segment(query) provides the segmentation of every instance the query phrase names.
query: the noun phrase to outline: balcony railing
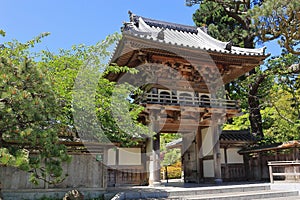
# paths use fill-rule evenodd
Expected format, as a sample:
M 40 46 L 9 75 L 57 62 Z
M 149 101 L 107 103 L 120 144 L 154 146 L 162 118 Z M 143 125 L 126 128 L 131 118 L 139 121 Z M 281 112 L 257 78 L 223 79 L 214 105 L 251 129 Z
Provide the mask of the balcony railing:
M 144 95 L 139 97 L 135 102 L 142 103 L 152 104 L 171 105 L 196 107 L 215 108 L 235 109 L 239 109 L 239 105 L 238 101 L 232 100 L 221 99 L 217 99 L 209 98 L 210 97 L 206 95 L 200 96 L 202 97 L 182 96 L 161 94 L 145 93 Z

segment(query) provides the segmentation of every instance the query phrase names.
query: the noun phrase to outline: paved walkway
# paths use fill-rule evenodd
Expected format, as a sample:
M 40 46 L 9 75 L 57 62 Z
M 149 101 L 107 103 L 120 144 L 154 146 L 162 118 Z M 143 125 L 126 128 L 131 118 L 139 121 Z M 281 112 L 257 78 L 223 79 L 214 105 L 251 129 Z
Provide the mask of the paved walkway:
M 217 185 L 213 183 L 204 183 L 200 184 L 194 183 L 185 183 L 179 179 L 172 179 L 168 181 L 162 180 L 162 185 L 153 187 L 149 186 L 132 186 L 114 187 L 108 188 L 108 191 L 130 191 L 139 192 L 143 191 L 148 192 L 169 192 L 176 191 L 201 190 L 212 189 L 216 187 L 224 187 L 224 189 L 227 187 L 235 187 L 254 185 L 259 185 L 263 186 L 268 185 L 271 183 L 259 182 L 224 182 L 221 184 Z
M 281 182 L 276 182 L 276 180 L 274 184 L 270 184 L 271 188 L 271 190 L 282 190 L 291 191 L 289 190 L 299 191 L 299 195 L 300 193 L 300 182 L 298 183 Z
M 159 186 L 152 187 L 148 186 L 137 186 L 113 187 L 108 189 L 108 191 L 126 191 L 143 192 L 141 191 L 148 192 L 170 192 L 174 191 L 201 190 L 212 189 L 216 187 L 221 187 L 225 189 L 228 187 L 239 187 L 244 186 L 246 187 L 250 185 L 257 186 L 263 186 L 270 185 L 271 190 L 285 190 L 287 191 L 296 190 L 300 192 L 300 183 L 292 183 L 280 182 L 276 182 L 272 184 L 268 182 L 257 182 L 259 181 L 253 182 L 223 182 L 222 184 L 218 185 L 217 185 L 213 183 L 198 184 L 194 183 L 185 183 L 180 179 L 172 179 L 168 181 L 162 180 L 162 184 Z

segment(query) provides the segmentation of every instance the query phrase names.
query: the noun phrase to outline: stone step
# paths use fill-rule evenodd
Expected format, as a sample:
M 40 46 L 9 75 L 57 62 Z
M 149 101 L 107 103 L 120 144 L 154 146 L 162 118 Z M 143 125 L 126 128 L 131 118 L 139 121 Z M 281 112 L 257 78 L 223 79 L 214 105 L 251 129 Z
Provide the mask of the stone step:
M 196 187 L 192 188 L 172 187 L 153 187 L 155 188 L 148 187 L 144 187 L 132 188 L 129 190 L 125 190 L 121 191 L 119 187 L 119 193 L 113 197 L 116 199 L 172 199 L 176 200 L 181 199 L 190 199 L 209 196 L 211 197 L 216 196 L 233 195 L 231 194 L 239 195 L 237 194 L 243 195 L 251 193 L 261 193 L 261 197 L 264 192 L 268 193 L 270 190 L 270 184 L 249 184 L 245 185 L 232 185 Z M 282 195 L 276 195 L 282 198 Z M 275 197 L 274 195 L 270 197 Z M 258 196 L 253 196 L 256 197 Z M 109 198 L 104 198 L 107 199 Z
M 208 187 L 188 188 L 181 188 L 173 191 L 169 189 L 168 194 L 169 194 L 168 198 L 175 197 L 192 196 L 196 196 L 209 194 L 213 194 L 232 193 L 244 192 L 257 191 L 266 191 L 270 190 L 270 185 L 268 184 L 251 184 L 249 185 L 242 185 L 214 186 Z
M 112 199 L 116 200 L 135 199 L 157 199 L 180 200 L 243 200 L 247 200 L 260 199 L 277 200 L 294 199 L 300 199 L 300 197 L 297 190 L 290 191 L 282 189 L 276 190 L 271 190 L 270 184 L 249 184 L 245 185 L 237 185 L 209 186 L 188 188 L 178 187 L 163 187 L 165 186 L 158 187 L 140 187 L 121 190 L 119 187 L 118 193 Z
M 291 196 L 287 197 L 279 197 L 271 198 L 267 198 L 267 200 L 299 200 L 300 198 L 300 196 Z M 252 199 L 255 200 L 260 200 L 258 199 Z
M 265 199 L 276 198 L 276 199 L 284 197 L 285 198 L 289 197 L 293 197 L 293 198 L 298 196 L 299 200 L 298 191 L 279 191 L 267 190 L 265 191 L 258 191 L 238 192 L 217 194 L 207 194 L 204 196 L 198 196 L 182 197 L 178 199 L 183 200 L 246 200 L 261 199 Z

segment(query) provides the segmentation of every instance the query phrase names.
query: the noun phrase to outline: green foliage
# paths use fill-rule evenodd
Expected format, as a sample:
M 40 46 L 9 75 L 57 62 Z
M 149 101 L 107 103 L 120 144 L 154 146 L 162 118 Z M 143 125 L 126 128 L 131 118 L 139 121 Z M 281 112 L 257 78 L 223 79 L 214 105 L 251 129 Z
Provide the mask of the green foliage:
M 56 121 L 56 117 L 61 113 L 57 103 L 55 94 L 52 90 L 52 83 L 46 76 L 47 70 L 38 69 L 37 64 L 29 58 L 30 54 L 28 48 L 33 47 L 36 42 L 39 42 L 43 35 L 24 44 L 17 42 L 12 42 L 8 43 L 6 48 L 1 49 L 0 68 L 1 68 L 0 81 L 0 108 L 0 161 L 1 165 L 15 166 L 32 174 L 31 182 L 37 183 L 37 178 L 46 180 L 50 183 L 55 183 L 60 182 L 63 178 L 61 163 L 69 160 L 69 156 L 67 155 L 65 146 L 58 144 L 58 138 L 57 134 L 60 124 Z
M 268 111 L 271 118 L 272 125 L 265 132 L 269 137 L 273 137 L 276 142 L 280 142 L 292 140 L 299 140 L 300 138 L 299 134 L 300 126 L 299 121 L 298 110 L 294 109 L 291 105 L 292 101 L 292 95 L 286 91 L 281 89 L 280 90 L 281 86 L 275 85 L 271 93 L 269 102 L 272 106 Z M 297 98 L 299 99 L 299 95 Z
M 249 117 L 249 113 L 246 113 L 238 117 L 234 117 L 232 121 L 233 121 L 232 123 L 228 123 L 224 124 L 223 129 L 224 130 L 244 130 L 249 129 L 250 125 Z
M 209 0 L 205 0 L 201 2 L 200 7 L 193 16 L 194 20 L 197 25 L 208 24 L 208 33 L 217 39 L 224 41 L 230 41 L 235 45 L 242 47 L 250 48 L 254 48 L 254 42 L 255 34 L 252 27 L 250 26 L 251 20 L 249 17 L 248 12 L 251 8 L 251 4 L 250 0 L 242 1 L 233 1 L 227 0 L 223 1 Z M 240 100 L 241 104 L 241 108 L 247 110 L 251 127 L 251 131 L 255 134 L 263 137 L 261 122 L 261 117 L 259 105 L 258 89 L 259 85 L 263 82 L 264 76 L 258 76 L 253 79 L 247 84 L 244 83 L 246 76 L 243 76 L 238 79 L 230 83 L 225 86 L 227 93 L 226 95 L 228 99 Z M 255 74 L 254 69 L 250 73 Z
M 58 118 L 66 128 L 63 132 L 71 132 L 83 140 L 96 140 L 102 142 L 117 142 L 125 146 L 136 144 L 141 136 L 150 134 L 148 128 L 137 122 L 138 115 L 144 108 L 132 103 L 129 97 L 131 93 L 139 90 L 127 84 L 119 84 L 111 82 L 104 77 L 110 72 L 117 73 L 136 73 L 137 71 L 128 67 L 111 66 L 107 66 L 107 60 L 111 54 L 108 50 L 120 38 L 120 34 L 114 34 L 109 36 L 104 40 L 92 46 L 87 46 L 83 45 L 73 46 L 71 50 L 61 50 L 57 55 L 44 51 L 42 55 L 42 62 L 39 64 L 47 68 L 50 76 L 54 83 L 54 90 L 58 97 L 63 114 Z
M 136 143 L 136 138 L 149 133 L 148 128 L 137 122 L 138 115 L 143 108 L 131 103 L 128 97 L 136 89 L 127 84 L 118 85 L 103 78 L 104 71 L 125 72 L 137 72 L 127 67 L 107 66 L 105 62 L 110 53 L 107 49 L 120 37 L 117 33 L 93 46 L 87 46 L 83 45 L 73 46 L 71 50 L 61 50 L 57 55 L 46 51 L 36 54 L 30 52 L 30 48 L 40 41 L 48 32 L 25 43 L 14 41 L 6 43 L 5 48 L 1 49 L 0 100 L 0 159 L 1 165 L 14 166 L 31 173 L 30 181 L 38 185 L 38 178 L 53 184 L 63 181 L 65 177 L 62 173 L 61 163 L 70 160 L 64 145 L 59 145 L 59 137 L 71 135 L 77 137 L 76 132 L 81 131 L 89 137 L 104 142 L 120 142 L 124 145 Z M 16 145 L 7 145 L 12 143 Z
M 300 87 L 299 74 L 300 70 L 299 64 L 300 62 L 299 57 L 292 54 L 284 54 L 281 56 L 273 59 L 269 61 L 267 66 L 270 72 L 273 76 L 272 82 L 272 86 L 268 92 L 268 95 L 264 99 L 265 113 L 268 115 L 263 119 L 268 122 L 269 126 L 265 130 L 266 136 L 273 137 L 276 142 L 292 140 L 296 140 L 300 139 L 299 135 L 300 127 L 299 121 L 300 117 Z
M 168 179 L 177 179 L 181 178 L 182 174 L 181 162 L 179 160 L 178 162 L 171 164 L 173 165 L 167 166 Z M 162 167 L 161 170 L 162 173 L 166 173 L 165 168 L 166 167 Z
M 299 1 L 295 0 L 290 1 L 286 0 L 282 1 L 271 0 L 257 1 L 225 1 L 205 0 L 200 3 L 200 9 L 196 11 L 193 18 L 197 26 L 201 26 L 208 23 L 208 33 L 219 40 L 228 41 L 234 38 L 233 43 L 240 46 L 247 47 L 254 47 L 255 37 L 259 39 L 257 42 L 279 39 L 280 46 L 284 48 L 284 52 L 280 57 L 272 58 L 261 68 L 257 67 L 255 71 L 251 71 L 250 76 L 242 77 L 226 86 L 227 93 L 228 98 L 240 100 L 242 109 L 245 114 L 230 121 L 223 127 L 226 129 L 233 129 L 237 130 L 246 128 L 250 123 L 253 133 L 259 133 L 261 130 L 256 128 L 261 126 L 267 136 L 266 141 L 271 137 L 277 141 L 282 140 L 297 139 L 299 131 L 299 97 L 298 93 L 299 89 L 299 59 L 294 55 L 299 55 L 299 33 L 300 5 Z M 246 119 L 249 116 L 250 121 Z
M 161 162 L 162 167 L 163 166 L 167 166 L 171 165 L 175 163 L 179 160 L 180 160 L 181 157 L 181 153 L 180 149 L 169 149 L 171 150 L 167 150 L 164 154 L 164 158 Z
M 252 11 L 251 9 L 251 14 L 253 21 L 253 26 L 260 40 L 264 42 L 276 39 L 280 39 L 279 44 L 286 49 L 291 53 L 295 54 L 300 55 L 299 47 L 300 33 L 299 22 L 300 24 L 300 4 L 299 0 L 280 0 L 282 1 L 274 0 L 265 0 L 261 6 L 257 5 Z
M 171 142 L 177 139 L 181 138 L 181 135 L 176 133 L 172 134 L 173 133 L 167 133 L 165 134 L 161 134 L 160 139 L 160 146 L 161 154 L 163 155 L 163 159 L 161 162 L 161 166 L 168 166 L 173 164 L 179 161 L 181 157 L 181 150 L 179 149 L 168 149 L 166 148 L 166 144 Z
M 217 39 L 225 42 L 232 41 L 234 45 L 242 47 L 252 47 L 254 38 L 253 29 L 250 29 L 248 25 L 249 21 L 248 15 L 246 13 L 250 8 L 250 4 L 240 4 L 239 2 L 229 1 L 225 1 L 203 0 L 200 5 L 200 7 L 193 15 L 193 19 L 196 25 L 200 27 L 207 25 L 208 27 L 208 33 L 213 37 Z
M 163 145 L 171 142 L 174 140 L 178 139 L 182 137 L 181 134 L 177 133 L 167 133 L 165 134 L 161 134 L 161 148 L 164 148 L 165 145 Z
M 4 37 L 6 33 L 4 33 L 6 32 L 1 29 L 0 30 L 0 35 Z

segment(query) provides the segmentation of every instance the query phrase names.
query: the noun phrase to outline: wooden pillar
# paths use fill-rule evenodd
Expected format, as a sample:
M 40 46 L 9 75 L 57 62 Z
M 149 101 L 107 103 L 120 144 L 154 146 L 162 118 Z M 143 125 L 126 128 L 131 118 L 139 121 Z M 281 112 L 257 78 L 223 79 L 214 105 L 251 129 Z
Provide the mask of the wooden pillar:
M 149 186 L 157 186 L 161 184 L 160 177 L 160 142 L 159 123 L 159 111 L 154 110 L 156 111 L 150 111 L 150 127 L 152 131 L 156 133 L 152 139 L 151 137 L 152 143 L 152 152 L 150 156 L 149 169 Z
M 228 146 L 224 147 L 224 153 L 225 167 L 225 178 L 228 179 L 230 178 L 229 174 L 228 159 L 227 151 L 227 147 Z
M 221 161 L 220 144 L 219 138 L 221 131 L 221 129 L 217 122 L 215 121 L 211 127 L 212 131 L 213 147 L 213 153 L 214 167 L 215 183 L 218 184 L 222 183 L 221 170 Z
M 275 151 L 275 161 L 279 161 L 278 155 L 278 151 L 276 149 Z
M 141 185 L 145 185 L 146 184 L 147 176 L 147 155 L 146 144 L 144 144 L 142 145 L 141 154 L 142 154 L 141 157 L 142 155 L 141 161 L 142 159 L 143 170 L 141 172 L 140 176 L 141 178 L 140 183 Z
M 250 180 L 253 179 L 253 171 L 252 173 L 253 166 L 251 166 L 251 164 L 248 153 L 244 153 L 246 154 L 243 154 L 243 159 L 245 170 L 245 177 L 248 182 Z
M 4 199 L 3 198 L 2 189 L 2 185 L 0 181 L 0 200 Z
M 257 163 L 258 167 L 258 175 L 257 180 L 262 180 L 262 157 L 261 153 L 258 153 L 258 158 L 257 159 L 258 165 Z
M 196 147 L 197 153 L 196 151 L 197 157 L 197 176 L 198 174 L 197 181 L 198 183 L 203 182 L 204 175 L 203 172 L 203 155 L 202 144 L 202 140 L 201 127 L 198 127 L 196 135 Z
M 116 148 L 116 161 L 115 163 L 116 167 L 114 171 L 115 175 L 115 186 L 119 186 L 121 182 L 120 177 L 122 173 L 120 173 L 122 172 L 118 170 L 120 170 L 119 159 L 119 148 Z
M 183 140 L 183 136 L 182 134 L 182 138 L 181 153 L 181 179 L 184 183 L 185 181 L 185 170 L 184 155 L 184 147 L 183 143 L 184 145 Z
M 100 170 L 102 166 L 102 171 L 103 183 L 102 181 L 103 188 L 107 188 L 108 182 L 108 166 L 107 168 L 108 164 L 108 148 L 104 147 L 103 152 L 103 161 L 98 163 L 100 167 L 101 165 Z
M 293 159 L 294 161 L 298 161 L 299 159 L 299 149 L 297 146 L 293 148 Z

